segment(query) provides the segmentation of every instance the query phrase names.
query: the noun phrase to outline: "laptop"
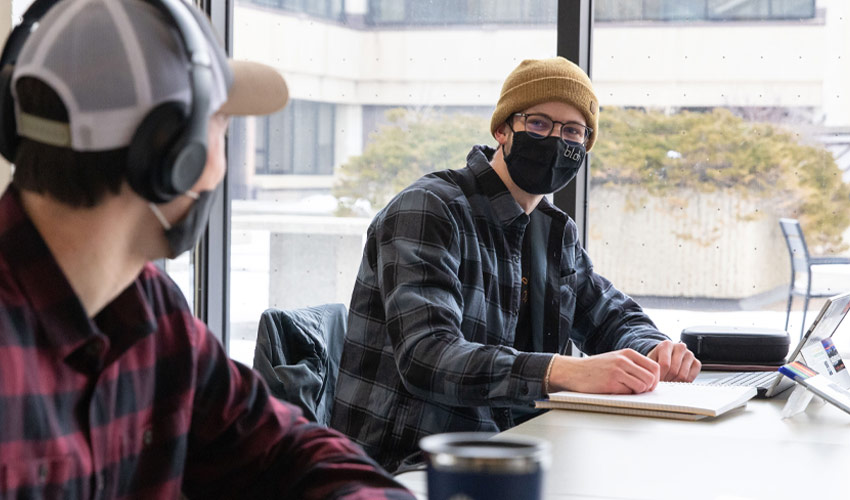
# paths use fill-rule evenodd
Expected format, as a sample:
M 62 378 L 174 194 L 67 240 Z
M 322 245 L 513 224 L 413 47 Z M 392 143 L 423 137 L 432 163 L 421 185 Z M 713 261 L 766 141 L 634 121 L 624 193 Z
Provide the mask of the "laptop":
M 713 372 L 701 372 L 693 383 L 709 385 L 740 385 L 756 387 L 758 398 L 770 398 L 793 386 L 795 382 L 777 371 L 769 371 Z M 831 337 L 850 310 L 850 292 L 831 297 L 827 299 L 816 318 L 787 359 L 783 364 L 795 361 L 803 361 L 801 352 L 807 348 Z

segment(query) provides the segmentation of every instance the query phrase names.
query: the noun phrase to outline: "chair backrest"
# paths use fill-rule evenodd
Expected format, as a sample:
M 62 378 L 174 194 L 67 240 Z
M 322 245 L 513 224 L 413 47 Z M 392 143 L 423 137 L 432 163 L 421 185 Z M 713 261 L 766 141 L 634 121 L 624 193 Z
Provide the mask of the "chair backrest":
M 299 406 L 307 418 L 327 426 L 330 420 L 340 360 L 346 331 L 347 312 L 344 304 L 325 304 L 318 306 L 287 310 L 273 308 L 265 310 L 261 316 L 252 367 L 261 374 L 275 397 Z
M 792 272 L 802 274 L 809 274 L 809 262 L 810 256 L 799 222 L 795 219 L 781 218 L 779 221 L 786 243 L 791 261 L 792 268 Z

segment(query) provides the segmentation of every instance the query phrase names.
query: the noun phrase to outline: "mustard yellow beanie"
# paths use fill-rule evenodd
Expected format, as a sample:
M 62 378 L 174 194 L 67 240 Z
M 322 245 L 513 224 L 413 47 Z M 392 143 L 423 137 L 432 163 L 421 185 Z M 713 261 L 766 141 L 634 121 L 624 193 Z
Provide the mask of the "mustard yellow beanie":
M 524 60 L 506 79 L 503 85 L 498 103 L 491 119 L 491 134 L 495 135 L 495 131 L 512 114 L 544 102 L 559 101 L 572 105 L 584 115 L 587 126 L 594 129 L 585 145 L 588 151 L 592 148 L 598 133 L 598 101 L 594 93 L 591 81 L 585 72 L 578 66 L 562 57 L 549 58 L 551 59 Z

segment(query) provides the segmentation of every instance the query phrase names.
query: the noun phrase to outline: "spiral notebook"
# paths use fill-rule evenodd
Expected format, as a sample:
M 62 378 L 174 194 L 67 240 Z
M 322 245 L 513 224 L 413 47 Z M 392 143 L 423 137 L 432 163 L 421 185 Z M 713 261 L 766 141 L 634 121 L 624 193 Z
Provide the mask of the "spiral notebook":
M 566 391 L 551 393 L 548 399 L 536 401 L 536 408 L 563 409 L 688 420 L 697 420 L 708 417 L 716 417 L 736 408 L 745 406 L 747 401 L 756 395 L 756 388 L 751 386 L 713 386 L 689 383 L 660 382 L 654 391 L 640 394 L 613 395 L 609 394 L 591 394 Z

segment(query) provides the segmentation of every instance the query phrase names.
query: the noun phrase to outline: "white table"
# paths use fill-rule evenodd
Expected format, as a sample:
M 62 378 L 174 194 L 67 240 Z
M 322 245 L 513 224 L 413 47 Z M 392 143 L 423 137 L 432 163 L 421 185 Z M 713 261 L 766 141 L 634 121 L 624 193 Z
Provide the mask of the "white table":
M 546 439 L 552 443 L 552 464 L 546 475 L 546 498 L 578 500 L 626 499 L 661 500 L 850 499 L 850 415 L 828 405 L 810 406 L 805 413 L 783 420 L 780 413 L 791 390 L 772 400 L 751 400 L 746 408 L 735 410 L 718 418 L 692 422 L 561 410 L 552 410 L 508 431 L 503 435 L 526 435 Z M 398 475 L 399 479 L 424 500 L 426 491 L 424 471 Z

